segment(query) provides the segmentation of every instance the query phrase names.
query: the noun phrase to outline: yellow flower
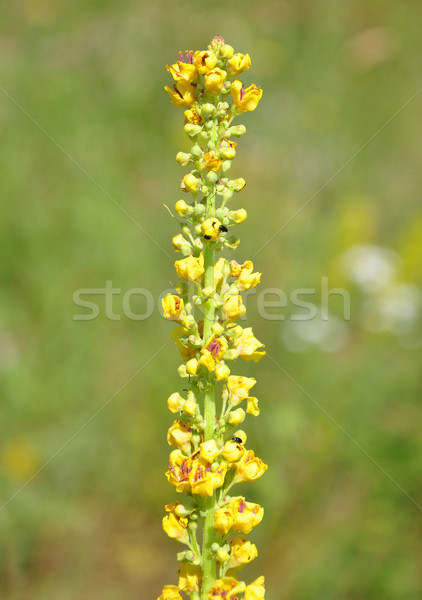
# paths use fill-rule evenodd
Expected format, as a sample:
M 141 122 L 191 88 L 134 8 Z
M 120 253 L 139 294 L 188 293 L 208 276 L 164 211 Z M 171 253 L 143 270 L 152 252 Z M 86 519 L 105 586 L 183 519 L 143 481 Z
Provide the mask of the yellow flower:
M 198 112 L 193 108 L 191 108 L 184 111 L 184 115 L 187 123 L 195 124 L 199 124 L 203 122 L 202 116 L 198 114 Z
M 238 74 L 250 68 L 251 64 L 251 60 L 249 54 L 236 53 L 229 59 L 227 63 L 231 73 Z
M 249 534 L 255 526 L 261 522 L 264 514 L 264 509 L 257 504 L 245 501 L 245 497 L 240 497 L 230 503 L 227 508 L 230 507 L 231 514 L 233 519 L 233 523 L 232 527 L 235 531 L 239 531 L 245 534 Z
M 198 76 L 197 67 L 193 64 L 187 63 L 179 61 L 171 65 L 166 65 L 166 69 L 170 72 L 174 80 L 178 81 L 183 80 L 190 82 L 194 81 Z
M 209 218 L 203 222 L 201 226 L 201 231 L 205 239 L 212 241 L 215 241 L 218 237 L 220 233 L 220 229 L 221 223 L 218 219 L 214 218 Z
M 176 201 L 175 208 L 176 212 L 182 217 L 191 213 L 192 211 L 192 207 L 190 207 L 183 199 Z
M 198 406 L 198 404 L 193 400 L 189 399 L 184 403 L 183 410 L 188 415 L 192 416 L 197 412 Z
M 218 337 L 213 337 L 208 340 L 204 348 L 200 351 L 202 355 L 198 362 L 203 365 L 211 372 L 215 370 L 220 360 L 224 355 L 228 349 L 228 345 L 226 339 L 222 336 Z
M 170 585 L 165 585 L 162 590 L 162 594 L 161 595 L 157 600 L 181 600 L 180 590 L 179 590 L 178 586 Z
M 164 315 L 165 318 L 177 321 L 180 321 L 185 315 L 184 304 L 183 299 L 178 296 L 168 293 L 165 297 L 161 299 L 162 306 Z
M 256 379 L 242 376 L 230 376 L 227 381 L 227 387 L 229 394 L 229 405 L 234 406 L 238 405 L 241 401 L 248 397 L 250 389 L 256 384 Z
M 249 327 L 244 329 L 240 337 L 239 337 L 233 341 L 233 347 L 238 350 L 239 354 L 243 359 L 248 361 L 251 360 L 257 362 L 265 356 L 265 351 L 258 351 L 258 349 L 263 347 L 263 345 L 253 334 L 252 329 L 253 328 Z
M 224 58 L 230 58 L 233 56 L 234 52 L 234 51 L 233 47 L 228 44 L 225 44 L 221 47 L 220 52 L 221 56 Z
M 196 192 L 200 184 L 200 180 L 191 173 L 188 173 L 182 178 L 181 183 L 181 187 L 182 191 L 187 192 Z
M 227 469 L 227 464 L 223 461 L 216 472 L 212 471 L 209 463 L 201 458 L 195 458 L 192 462 L 192 467 L 189 474 L 189 480 L 191 487 L 192 494 L 198 494 L 204 497 L 211 497 L 216 489 L 223 485 Z
M 238 80 L 234 80 L 231 87 L 231 93 L 233 101 L 239 112 L 250 111 L 255 110 L 262 95 L 262 89 L 254 84 L 245 89 L 243 87 L 242 82 Z
M 200 457 L 207 462 L 211 464 L 220 453 L 220 451 L 217 446 L 215 439 L 212 439 L 207 441 L 200 444 Z
M 183 246 L 185 246 L 187 242 L 186 241 L 182 234 L 178 234 L 172 238 L 172 243 L 173 247 L 176 252 L 181 250 Z
M 244 447 L 240 444 L 233 441 L 228 441 L 224 446 L 222 451 L 222 455 L 225 460 L 229 463 L 233 463 L 239 461 L 242 457 L 245 451 Z
M 240 462 L 236 464 L 236 468 L 237 472 L 235 476 L 235 480 L 237 483 L 249 481 L 250 482 L 256 481 L 258 479 L 264 474 L 268 467 L 260 458 L 256 457 L 253 450 L 248 450 Z
M 226 508 L 218 509 L 214 515 L 214 521 L 213 525 L 217 532 L 221 533 L 223 535 L 227 535 L 230 530 L 234 524 L 234 519 L 231 511 L 228 507 Z
M 189 473 L 191 468 L 191 457 L 187 457 L 178 449 L 170 452 L 169 468 L 165 475 L 169 482 L 176 487 L 176 492 L 190 491 Z
M 210 590 L 208 596 L 209 600 L 235 600 L 237 594 L 241 593 L 245 590 L 245 586 L 244 582 L 239 582 L 236 578 L 232 577 L 224 577 L 224 578 L 216 580 L 215 584 Z
M 241 295 L 230 295 L 223 298 L 223 304 L 224 318 L 227 319 L 233 320 L 242 316 L 246 313 L 246 308 L 243 303 Z
M 207 72 L 204 76 L 205 86 L 207 90 L 214 94 L 219 94 L 226 79 L 227 75 L 226 71 L 225 71 L 217 67 L 212 70 Z
M 206 153 L 203 158 L 204 162 L 204 168 L 209 171 L 218 171 L 222 165 L 222 161 L 213 153 Z
M 230 374 L 230 370 L 228 366 L 224 363 L 219 363 L 221 364 L 218 364 L 214 372 L 217 381 L 221 381 L 226 379 L 228 378 Z
M 175 261 L 175 268 L 178 276 L 182 279 L 193 282 L 200 278 L 204 273 L 204 263 L 203 256 L 202 253 L 199 257 L 195 257 L 192 255 L 188 256 L 187 258 Z
M 168 430 L 167 439 L 169 445 L 179 448 L 191 442 L 192 434 L 191 429 L 185 424 L 180 421 L 176 420 L 173 424 Z
M 241 568 L 256 558 L 258 554 L 256 546 L 242 536 L 238 535 L 232 539 L 230 546 L 231 546 L 230 555 L 230 568 Z
M 239 424 L 243 422 L 245 418 L 245 411 L 241 408 L 239 408 L 235 410 L 230 412 L 228 418 L 229 423 L 234 426 Z
M 255 397 L 248 397 L 247 400 L 247 406 L 246 413 L 250 414 L 254 416 L 259 416 L 260 412 L 260 410 L 258 404 L 258 399 Z
M 165 506 L 165 509 L 169 514 L 163 518 L 162 525 L 164 530 L 170 538 L 174 539 L 180 542 L 185 544 L 189 542 L 189 537 L 188 533 L 186 529 L 188 524 L 188 519 L 185 517 L 181 517 L 176 514 L 175 509 L 180 503 L 176 502 Z
M 251 584 L 246 587 L 245 591 L 244 600 L 263 600 L 265 596 L 265 581 L 264 576 L 260 576 Z
M 256 286 L 260 282 L 261 274 L 260 272 L 253 273 L 253 263 L 250 261 L 245 261 L 241 267 L 237 275 L 237 279 L 235 282 L 236 287 L 240 290 L 250 289 Z
M 203 74 L 213 69 L 217 63 L 217 58 L 214 52 L 208 50 L 206 51 L 196 51 L 194 54 L 194 62 L 196 66 L 199 73 Z
M 167 403 L 170 412 L 175 413 L 181 411 L 183 408 L 185 401 L 177 391 L 169 396 Z
M 230 276 L 233 277 L 238 277 L 240 274 L 242 269 L 242 265 L 241 265 L 234 259 L 229 262 L 230 268 Z
M 183 590 L 183 592 L 198 592 L 202 583 L 202 570 L 200 566 L 196 565 L 191 565 L 185 562 L 182 562 L 180 568 L 178 585 L 180 590 Z
M 190 107 L 196 100 L 196 87 L 197 86 L 183 79 L 173 85 L 173 89 L 167 86 L 166 85 L 164 89 L 169 93 L 171 101 L 176 107 Z
M 183 327 L 177 327 L 172 329 L 171 335 L 180 352 L 181 356 L 183 360 L 187 361 L 194 356 L 196 352 L 194 348 L 190 348 L 184 345 L 181 339 L 183 336 L 187 334 L 187 330 Z

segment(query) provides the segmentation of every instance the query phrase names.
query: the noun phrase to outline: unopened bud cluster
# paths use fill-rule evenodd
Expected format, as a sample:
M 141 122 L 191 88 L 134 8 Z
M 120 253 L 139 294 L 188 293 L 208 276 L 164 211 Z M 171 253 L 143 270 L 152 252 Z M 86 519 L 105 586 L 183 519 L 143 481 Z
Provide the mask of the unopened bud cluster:
M 228 493 L 235 485 L 257 480 L 268 468 L 247 446 L 245 431 L 237 429 L 247 415 L 259 416 L 258 399 L 249 394 L 257 380 L 239 374 L 234 361 L 239 358 L 258 362 L 265 354 L 262 344 L 254 335 L 251 327 L 243 327 L 235 321 L 247 313 L 241 293 L 256 286 L 262 277 L 249 260 L 241 262 L 216 257 L 216 253 L 237 248 L 239 240 L 231 231 L 247 218 L 246 209 L 237 206 L 237 194 L 246 186 L 243 178 L 230 179 L 229 173 L 236 151 L 237 141 L 247 130 L 243 124 L 232 124 L 236 116 L 256 109 L 263 91 L 254 84 L 245 89 L 238 76 L 252 65 L 249 55 L 237 53 L 217 35 L 205 51 L 180 53 L 180 60 L 166 68 L 175 80 L 172 87 L 165 87 L 173 104 L 184 109 L 185 123 L 184 128 L 192 143 L 190 151 L 177 153 L 176 162 L 190 170 L 181 179 L 182 198 L 174 204 L 181 230 L 172 239 L 174 250 L 183 256 L 174 263 L 179 280 L 174 293 L 167 294 L 162 301 L 164 316 L 178 324 L 171 333 L 183 359 L 177 371 L 183 380 L 183 390 L 172 393 L 168 399 L 168 408 L 176 417 L 168 431 L 167 442 L 173 447 L 166 478 L 185 499 L 166 506 L 163 527 L 166 533 L 187 547 L 177 557 L 180 562 L 178 584 L 164 586 L 159 600 L 220 600 L 259 600 L 265 596 L 264 578 L 260 577 L 248 585 L 238 578 L 239 571 L 257 556 L 257 547 L 244 537 L 263 519 L 263 507 Z

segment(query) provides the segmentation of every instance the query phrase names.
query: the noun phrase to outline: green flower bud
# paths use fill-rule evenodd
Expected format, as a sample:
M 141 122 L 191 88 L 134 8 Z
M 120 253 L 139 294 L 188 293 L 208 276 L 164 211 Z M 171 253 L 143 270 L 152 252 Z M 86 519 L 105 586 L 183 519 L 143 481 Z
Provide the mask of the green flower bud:
M 206 176 L 206 180 L 211 183 L 215 183 L 218 179 L 218 176 L 216 172 L 214 171 L 209 171 L 207 175 Z M 224 163 L 223 164 L 224 166 Z
M 216 110 L 216 108 L 213 104 L 209 103 L 207 103 L 202 106 L 201 110 L 201 114 L 205 120 L 206 119 L 207 119 L 215 114 Z
M 187 166 L 189 163 L 191 159 L 191 154 L 186 153 L 182 152 L 178 152 L 176 156 L 176 161 L 182 166 Z
M 224 161 L 221 168 L 222 168 L 223 173 L 227 172 L 231 167 L 231 161 L 227 160 L 225 161 Z
M 207 121 L 204 126 L 207 131 L 208 129 L 208 131 L 212 129 L 214 125 L 213 121 Z
M 228 128 L 228 123 L 225 121 L 224 121 L 219 125 L 218 132 L 220 136 L 224 134 Z
M 232 197 L 233 195 L 233 191 L 232 189 L 228 189 L 223 195 L 223 201 L 225 202 L 229 201 Z
M 224 207 L 225 208 L 218 208 L 215 217 L 221 221 L 227 216 L 228 212 L 228 208 Z
M 201 157 L 203 153 L 203 151 L 201 147 L 197 144 L 195 144 L 191 149 L 191 154 L 196 157 Z
M 205 206 L 202 204 L 196 204 L 194 208 L 194 214 L 198 216 L 200 216 L 204 215 L 205 211 Z
M 202 130 L 199 135 L 200 135 L 200 138 L 204 140 L 208 140 L 208 132 L 204 130 Z
M 177 371 L 180 377 L 182 378 L 186 378 L 189 376 L 186 370 L 186 368 L 185 364 L 181 364 L 178 368 Z
M 200 125 L 196 125 L 191 123 L 186 123 L 184 126 L 184 130 L 187 135 L 191 137 L 195 137 L 197 135 L 202 131 L 202 127 Z
M 246 183 L 244 179 L 243 178 L 239 178 L 237 179 L 232 181 L 234 191 L 238 192 L 242 190 L 245 187 Z
M 236 125 L 238 126 L 233 126 L 228 129 L 226 133 L 227 138 L 228 137 L 232 135 L 239 137 L 245 134 L 247 128 L 243 125 Z

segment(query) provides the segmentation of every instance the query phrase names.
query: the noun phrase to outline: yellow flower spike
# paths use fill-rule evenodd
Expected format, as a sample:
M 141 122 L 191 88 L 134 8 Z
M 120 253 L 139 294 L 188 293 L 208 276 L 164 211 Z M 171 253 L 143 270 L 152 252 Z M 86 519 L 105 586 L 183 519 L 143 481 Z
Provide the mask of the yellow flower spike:
M 168 430 L 167 439 L 169 445 L 179 448 L 186 445 L 186 444 L 190 443 L 192 436 L 192 432 L 190 427 L 179 421 L 177 419 L 173 424 Z
M 220 454 L 220 451 L 214 439 L 212 439 L 200 444 L 200 457 L 204 460 L 211 464 Z
M 178 504 L 177 502 L 166 506 L 165 509 L 169 514 L 163 518 L 162 525 L 165 532 L 169 537 L 178 541 L 181 543 L 187 544 L 189 541 L 189 536 L 187 531 L 188 519 L 184 517 L 180 517 L 175 514 L 174 510 Z
M 166 69 L 170 72 L 173 77 L 173 79 L 177 81 L 184 80 L 191 82 L 195 81 L 198 77 L 198 72 L 196 66 L 193 64 L 186 63 L 181 61 L 179 61 L 171 65 L 166 65 Z
M 178 586 L 170 585 L 165 585 L 162 590 L 162 592 L 160 596 L 157 600 L 181 600 L 180 591 Z
M 246 587 L 245 591 L 244 600 L 263 600 L 265 597 L 265 580 L 264 576 L 260 576 L 251 584 Z
M 229 376 L 227 383 L 227 387 L 229 394 L 229 405 L 233 407 L 239 404 L 243 400 L 247 398 L 251 389 L 256 383 L 256 379 L 242 376 Z
M 200 588 L 202 580 L 202 571 L 200 567 L 196 565 L 191 565 L 185 562 L 182 562 L 180 567 L 179 576 L 179 580 L 178 584 L 180 589 L 187 593 L 198 592 Z
M 161 299 L 162 308 L 164 317 L 171 320 L 179 321 L 184 318 L 185 314 L 184 304 L 183 299 L 175 295 L 168 293 L 165 297 Z
M 256 417 L 260 415 L 260 410 L 258 404 L 258 399 L 255 397 L 248 397 L 247 400 L 247 406 L 246 413 L 250 414 Z
M 244 71 L 249 69 L 251 65 L 251 60 L 249 54 L 236 53 L 229 59 L 227 64 L 230 72 L 234 74 L 238 74 Z
M 185 401 L 177 391 L 169 396 L 167 403 L 169 410 L 173 413 L 180 412 L 183 408 Z
M 204 273 L 203 256 L 195 257 L 191 255 L 184 259 L 175 262 L 175 268 L 178 276 L 182 279 L 193 282 L 201 278 Z
M 228 417 L 228 421 L 231 425 L 235 426 L 238 425 L 244 421 L 246 415 L 244 410 L 241 408 L 239 408 L 235 410 L 230 412 Z
M 244 328 L 241 336 L 233 341 L 233 347 L 238 350 L 239 356 L 245 360 L 257 362 L 266 355 L 265 351 L 259 350 L 263 345 L 253 334 L 252 327 Z
M 227 76 L 227 72 L 217 67 L 207 72 L 204 76 L 205 86 L 207 90 L 216 95 L 220 93 Z
M 188 123 L 197 125 L 202 123 L 203 121 L 202 116 L 193 108 L 191 108 L 184 111 L 184 114 L 186 122 Z
M 256 558 L 258 554 L 256 546 L 242 536 L 238 535 L 232 539 L 230 546 L 230 568 L 234 568 L 238 569 L 242 568 Z
M 262 460 L 256 457 L 253 450 L 248 450 L 245 454 L 240 462 L 236 464 L 236 469 L 237 471 L 234 479 L 237 483 L 244 482 L 252 482 L 257 480 L 264 474 L 268 467 Z
M 188 81 L 184 80 L 180 80 L 175 84 L 174 84 L 172 89 L 166 85 L 164 89 L 168 92 L 172 103 L 178 108 L 189 107 L 196 101 L 196 86 Z
M 197 191 L 200 185 L 200 180 L 191 173 L 188 173 L 182 178 L 181 183 L 181 187 L 182 191 L 187 192 L 193 192 Z
M 191 487 L 192 493 L 205 497 L 211 497 L 216 489 L 221 487 L 224 483 L 225 476 L 227 471 L 227 464 L 222 462 L 217 471 L 213 472 L 209 463 L 200 458 L 198 458 L 192 461 L 192 467 L 189 474 L 189 480 Z
M 206 153 L 203 158 L 203 164 L 205 169 L 209 171 L 218 171 L 222 165 L 222 161 L 213 153 Z
M 222 451 L 222 455 L 225 460 L 229 463 L 233 463 L 237 462 L 241 459 L 245 452 L 244 447 L 240 444 L 233 441 L 228 441 L 224 446 Z
M 236 287 L 240 290 L 250 289 L 256 286 L 260 281 L 261 277 L 261 273 L 257 272 L 253 273 L 253 263 L 250 261 L 245 261 L 241 267 L 240 271 L 237 275 L 237 279 L 235 283 Z
M 250 85 L 248 88 L 244 89 L 241 81 L 237 80 L 232 82 L 231 90 L 231 94 L 235 105 L 239 112 L 251 111 L 255 110 L 262 96 L 262 89 L 254 84 Z
M 194 54 L 194 62 L 199 73 L 204 74 L 213 69 L 217 63 L 217 57 L 213 51 L 196 51 Z
M 232 577 L 223 577 L 225 578 L 218 579 L 210 590 L 208 596 L 209 600 L 235 600 L 238 594 L 242 593 L 246 588 L 245 582 L 239 582 L 236 578 Z
M 218 237 L 220 233 L 220 229 L 221 223 L 218 219 L 214 218 L 210 218 L 202 223 L 201 228 L 201 232 L 205 239 L 211 241 L 215 241 Z
M 195 358 L 191 358 L 186 364 L 186 370 L 188 374 L 192 375 L 196 375 L 197 371 L 198 371 L 199 365 L 198 360 Z
M 243 303 L 241 295 L 235 295 L 233 296 L 225 296 L 223 302 L 223 306 L 224 318 L 232 320 L 236 319 L 246 314 L 246 308 Z
M 214 372 L 217 381 L 219 381 L 226 380 L 230 375 L 230 371 L 229 367 L 225 364 L 221 362 L 216 368 Z

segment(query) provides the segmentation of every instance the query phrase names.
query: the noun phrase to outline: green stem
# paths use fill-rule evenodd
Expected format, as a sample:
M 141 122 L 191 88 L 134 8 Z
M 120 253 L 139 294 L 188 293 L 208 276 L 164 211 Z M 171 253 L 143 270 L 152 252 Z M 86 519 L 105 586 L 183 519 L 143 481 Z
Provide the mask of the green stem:
M 201 593 L 201 600 L 208 600 L 208 593 L 210 589 L 214 584 L 216 579 L 216 564 L 211 552 L 211 546 L 215 540 L 215 531 L 213 525 L 214 520 L 215 504 L 216 499 L 214 494 L 212 497 L 206 499 L 205 507 L 207 512 L 204 522 L 203 531 L 202 560 L 203 579 Z

